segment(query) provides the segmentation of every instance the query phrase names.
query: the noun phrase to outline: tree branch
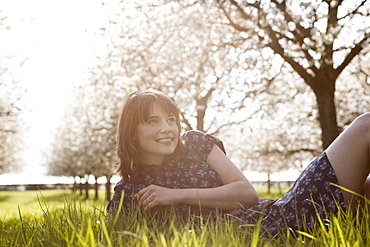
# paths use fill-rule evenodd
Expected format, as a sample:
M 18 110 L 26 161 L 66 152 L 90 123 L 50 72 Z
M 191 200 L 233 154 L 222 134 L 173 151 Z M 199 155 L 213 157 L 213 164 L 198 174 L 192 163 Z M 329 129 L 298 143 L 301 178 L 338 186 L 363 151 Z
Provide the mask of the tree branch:
M 264 22 L 268 24 L 265 26 L 261 26 L 260 22 L 258 22 L 259 27 L 267 32 L 272 41 L 266 45 L 271 48 L 274 52 L 280 55 L 287 63 L 291 65 L 296 72 L 312 87 L 314 82 L 313 76 L 307 72 L 306 68 L 305 68 L 297 62 L 291 57 L 285 54 L 284 49 L 279 42 L 279 36 L 285 36 L 280 33 L 275 31 L 274 31 L 270 24 L 267 22 L 265 14 L 262 10 L 261 6 L 257 3 L 249 5 L 257 9 L 260 13 L 260 17 L 264 18 Z M 251 19 L 251 17 L 245 13 L 245 12 L 237 2 L 233 0 L 230 0 L 231 4 L 236 7 L 239 13 L 241 13 L 242 17 L 246 18 Z M 230 22 L 230 25 L 237 30 L 242 30 L 246 31 L 246 29 L 234 23 L 231 19 L 229 14 L 224 10 L 225 14 L 227 14 L 227 18 Z M 302 50 L 306 57 L 307 61 L 312 61 L 312 57 L 309 54 L 307 50 Z M 309 67 L 316 75 L 318 69 L 313 65 Z M 285 10 L 283 5 L 278 5 L 280 4 L 276 1 L 277 5 L 281 10 Z M 296 32 L 297 38 L 303 42 L 303 38 Z M 292 19 L 286 13 L 286 15 L 287 20 Z M 303 29 L 302 31 L 307 32 Z
M 224 14 L 228 20 L 230 25 L 236 30 L 242 32 L 247 32 L 250 30 L 239 25 L 234 22 L 233 21 L 231 18 L 229 13 L 221 6 L 221 8 L 224 13 Z
M 357 13 L 358 13 L 359 8 L 364 5 L 367 1 L 368 0 L 363 0 L 359 6 L 351 12 L 350 12 L 337 20 L 341 20 L 346 18 L 349 17 L 350 17 Z M 344 1 L 342 0 L 341 0 L 339 4 L 337 5 L 339 5 Z
M 366 33 L 364 38 L 357 44 L 355 46 L 346 57 L 340 66 L 338 66 L 335 70 L 335 75 L 337 78 L 340 74 L 353 59 L 354 57 L 360 53 L 370 40 L 370 33 Z
M 180 110 L 180 114 L 182 117 L 182 122 L 186 125 L 187 129 L 186 127 L 187 130 L 192 130 L 193 128 L 190 123 L 185 116 L 184 112 Z

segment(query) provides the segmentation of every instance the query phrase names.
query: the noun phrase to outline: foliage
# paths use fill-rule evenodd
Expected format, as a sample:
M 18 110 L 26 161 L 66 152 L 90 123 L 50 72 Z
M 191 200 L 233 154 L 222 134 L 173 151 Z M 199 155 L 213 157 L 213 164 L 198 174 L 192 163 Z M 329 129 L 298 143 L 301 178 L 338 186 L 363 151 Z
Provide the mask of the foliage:
M 282 77 L 289 78 L 289 75 L 280 75 L 265 93 L 258 96 L 262 106 L 260 111 L 254 114 L 248 127 L 242 129 L 244 139 L 236 140 L 229 137 L 235 143 L 239 144 L 238 148 L 233 148 L 237 151 L 238 163 L 243 170 L 251 170 L 256 171 L 270 175 L 274 173 L 290 169 L 301 170 L 316 156 L 322 151 L 319 147 L 320 141 L 320 130 L 318 126 L 317 116 L 318 114 L 316 110 L 310 110 L 315 107 L 312 98 L 312 93 L 306 90 L 307 87 L 302 83 L 300 87 L 294 84 L 294 80 L 289 80 L 283 86 Z M 226 147 L 236 145 L 227 142 Z
M 115 147 L 115 132 L 118 115 L 119 105 L 108 95 L 104 95 L 105 92 L 95 87 L 82 86 L 71 105 L 65 113 L 66 117 L 56 133 L 52 148 L 48 162 L 49 175 L 64 175 L 84 177 L 86 175 L 93 175 L 97 177 L 103 176 L 111 173 L 111 165 L 115 160 L 112 158 Z
M 25 109 L 23 104 L 22 99 L 25 94 L 25 89 L 17 80 L 17 68 L 22 65 L 24 61 L 21 61 L 19 56 L 12 49 L 8 49 L 6 42 L 4 43 L 0 42 L 0 173 L 15 172 L 21 169 L 23 162 L 21 155 L 24 147 L 23 137 L 25 128 L 22 113 Z M 7 23 L 7 18 L 1 10 L 0 12 L 0 34 L 3 39 L 9 37 L 9 27 Z M 17 67 L 12 69 L 12 66 Z
M 253 111 L 248 112 L 243 109 L 244 101 L 267 88 L 271 78 L 266 74 L 256 72 L 258 65 L 255 53 L 243 40 L 240 35 L 223 23 L 224 19 L 218 9 L 204 9 L 198 4 L 190 4 L 185 7 L 177 3 L 171 3 L 154 7 L 149 4 L 140 2 L 130 5 L 123 1 L 115 8 L 117 10 L 111 18 L 111 24 L 104 34 L 112 37 L 108 55 L 101 58 L 103 65 L 93 71 L 94 83 L 104 84 L 108 81 L 113 82 L 118 91 L 125 92 L 129 90 L 142 90 L 150 88 L 161 90 L 174 99 L 179 106 L 183 116 L 183 125 L 185 130 L 196 129 L 212 134 L 216 134 L 231 125 L 235 125 L 245 122 Z
M 339 134 L 336 115 L 335 98 L 336 82 L 339 76 L 356 56 L 363 56 L 369 45 L 370 37 L 369 21 L 370 15 L 370 6 L 367 0 L 349 1 L 316 1 L 312 2 L 287 0 L 279 1 L 275 0 L 263 1 L 241 1 L 227 0 L 217 2 L 227 18 L 230 25 L 247 37 L 254 37 L 255 46 L 263 47 L 272 51 L 280 57 L 299 75 L 315 94 L 319 113 L 318 117 L 322 131 L 322 143 L 324 150 Z M 250 39 L 245 39 L 250 42 Z
M 191 220 L 182 220 L 170 215 L 162 221 L 151 220 L 138 211 L 125 217 L 110 218 L 105 214 L 104 205 L 98 203 L 92 204 L 81 202 L 76 199 L 66 196 L 62 202 L 59 201 L 60 195 L 58 191 L 56 195 L 56 204 L 51 198 L 53 193 L 43 196 L 39 196 L 39 208 L 24 212 L 24 208 L 21 204 L 16 213 L 5 217 L 1 217 L 0 224 L 1 229 L 0 240 L 2 245 L 13 246 L 126 246 L 130 245 L 137 246 L 278 246 L 365 246 L 369 244 L 368 235 L 370 231 L 369 220 L 359 221 L 357 225 L 353 228 L 354 220 L 349 214 L 341 214 L 324 223 L 318 229 L 312 232 L 301 232 L 295 236 L 279 236 L 274 239 L 259 237 L 256 230 L 250 226 L 244 225 L 232 220 L 225 220 L 220 218 L 215 222 L 208 222 L 198 218 Z M 370 218 L 369 214 L 367 210 L 364 215 L 365 220 Z
M 354 60 L 354 66 L 350 66 L 344 71 L 342 75 L 338 80 L 336 94 L 337 111 L 339 116 L 338 123 L 340 130 L 342 130 L 346 127 L 357 117 L 365 112 L 369 111 L 370 95 L 370 68 L 369 64 L 370 54 L 370 47 L 367 47 L 364 51 L 364 56 L 360 57 L 356 57 Z
M 110 180 L 114 171 L 117 158 L 115 154 L 115 133 L 118 116 L 119 107 L 116 98 L 112 97 L 114 91 L 102 89 L 100 84 L 95 85 L 82 85 L 77 92 L 75 99 L 65 113 L 66 117 L 57 131 L 49 152 L 45 154 L 46 158 L 46 165 L 49 175 L 60 176 L 69 176 L 83 178 L 86 182 L 91 174 L 95 179 L 96 182 L 99 177 L 105 177 L 107 181 L 107 199 L 110 199 Z

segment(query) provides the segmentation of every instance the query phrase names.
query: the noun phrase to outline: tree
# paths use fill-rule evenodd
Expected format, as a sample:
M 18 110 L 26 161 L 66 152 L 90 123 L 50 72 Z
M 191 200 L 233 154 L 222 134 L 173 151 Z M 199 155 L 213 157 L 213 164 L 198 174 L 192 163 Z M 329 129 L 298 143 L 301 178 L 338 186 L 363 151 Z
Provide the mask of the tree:
M 229 22 L 229 25 L 246 36 L 258 37 L 256 45 L 266 47 L 270 49 L 281 57 L 305 82 L 314 92 L 319 113 L 319 120 L 322 132 L 322 147 L 326 148 L 339 134 L 335 101 L 336 82 L 341 74 L 353 60 L 357 56 L 363 55 L 364 48 L 369 47 L 370 33 L 370 2 L 365 0 L 348 0 L 298 1 L 289 0 L 249 1 L 244 1 L 227 0 L 218 2 Z
M 107 84 L 103 85 L 99 84 L 93 85 L 86 85 L 80 88 L 81 93 L 84 98 L 84 104 L 81 106 L 85 109 L 86 121 L 83 125 L 84 137 L 86 139 L 84 149 L 84 155 L 87 159 L 85 171 L 89 174 L 93 175 L 95 179 L 95 184 L 96 198 L 97 196 L 97 178 L 102 177 L 106 177 L 106 197 L 109 201 L 111 197 L 111 179 L 118 159 L 115 153 L 116 141 L 116 136 L 115 134 L 121 100 L 115 96 L 115 89 L 111 87 Z
M 53 141 L 51 144 L 49 150 L 44 151 L 45 161 L 45 166 L 47 169 L 47 174 L 53 176 L 60 176 L 73 177 L 75 181 L 74 186 L 75 190 L 77 183 L 76 179 L 79 178 L 85 178 L 85 172 L 84 168 L 85 160 L 83 159 L 84 155 L 83 145 L 84 139 L 83 130 L 80 128 L 81 124 L 78 117 L 81 115 L 77 108 L 70 108 L 65 112 L 65 116 L 59 127 L 55 132 Z
M 83 178 L 86 182 L 84 186 L 86 191 L 86 197 L 88 197 L 88 186 L 87 182 L 89 177 L 93 176 L 95 180 L 95 198 L 98 199 L 98 186 L 97 179 L 101 177 L 106 177 L 107 181 L 106 192 L 107 201 L 111 198 L 111 189 L 110 182 L 113 172 L 113 167 L 117 159 L 114 153 L 115 147 L 115 134 L 116 124 L 118 120 L 118 113 L 119 107 L 116 100 L 112 95 L 113 91 L 109 90 L 105 91 L 97 85 L 82 85 L 76 89 L 76 96 L 75 100 L 65 112 L 66 116 L 57 132 L 48 157 L 46 165 L 48 169 L 48 174 L 58 176 L 69 176 Z
M 22 61 L 20 56 L 17 56 L 13 54 L 7 49 L 3 47 L 0 50 L 0 174 L 3 173 L 19 171 L 23 162 L 21 153 L 23 150 L 24 144 L 22 136 L 24 133 L 25 127 L 22 115 L 23 110 L 24 112 L 24 106 L 22 102 L 22 98 L 25 94 L 25 90 L 16 78 L 17 71 L 11 69 L 11 64 L 16 64 L 20 67 L 25 60 Z M 6 23 L 7 17 L 2 15 L 4 13 L 0 11 L 0 33 L 3 38 L 7 37 L 10 28 Z
M 14 172 L 19 171 L 23 163 L 21 153 L 24 147 L 22 136 L 25 127 L 21 116 L 22 110 L 20 103 L 21 99 L 21 94 L 19 94 L 22 90 L 18 84 L 14 82 L 8 82 L 0 77 L 0 173 Z

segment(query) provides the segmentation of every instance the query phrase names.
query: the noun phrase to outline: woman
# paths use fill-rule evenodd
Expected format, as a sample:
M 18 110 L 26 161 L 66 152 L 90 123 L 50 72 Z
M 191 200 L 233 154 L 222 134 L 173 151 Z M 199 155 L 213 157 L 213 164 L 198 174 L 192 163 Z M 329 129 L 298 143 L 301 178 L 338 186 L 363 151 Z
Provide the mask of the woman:
M 370 131 L 370 114 L 362 115 L 339 136 L 324 153 L 311 162 L 289 191 L 277 200 L 259 199 L 254 187 L 237 167 L 225 155 L 222 143 L 218 138 L 196 131 L 190 131 L 180 136 L 181 129 L 179 111 L 174 102 L 167 96 L 159 92 L 136 92 L 127 96 L 124 101 L 117 129 L 117 153 L 120 160 L 117 171 L 123 179 L 116 185 L 114 195 L 108 206 L 108 212 L 114 212 L 117 208 L 124 191 L 123 205 L 125 210 L 138 206 L 146 210 L 166 208 L 174 206 L 179 214 L 188 215 L 189 211 L 195 214 L 201 214 L 205 218 L 216 209 L 238 217 L 247 223 L 254 223 L 260 219 L 263 229 L 273 235 L 287 229 L 302 230 L 313 227 L 317 219 L 317 213 L 321 218 L 358 202 L 358 198 L 334 185 L 339 185 L 361 194 L 368 194 L 365 181 L 369 173 Z

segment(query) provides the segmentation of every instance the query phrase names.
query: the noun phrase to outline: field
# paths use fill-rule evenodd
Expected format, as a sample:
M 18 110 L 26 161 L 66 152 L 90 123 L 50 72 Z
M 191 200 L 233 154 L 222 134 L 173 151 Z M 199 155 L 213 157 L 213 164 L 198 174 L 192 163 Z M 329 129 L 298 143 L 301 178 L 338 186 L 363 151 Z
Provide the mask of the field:
M 262 238 L 258 235 L 258 231 L 243 224 L 236 224 L 235 221 L 220 220 L 216 222 L 207 222 L 199 219 L 185 221 L 170 215 L 161 221 L 152 220 L 138 212 L 126 217 L 107 216 L 105 209 L 107 203 L 101 199 L 97 201 L 91 200 L 85 200 L 76 193 L 64 190 L 47 190 L 43 191 L 0 192 L 0 246 L 279 246 L 370 246 L 368 238 L 370 234 L 370 217 L 367 211 L 362 216 L 352 217 L 347 214 L 343 214 L 333 218 L 323 224 L 317 231 L 308 233 L 302 232 L 295 236 L 282 236 L 274 239 Z M 268 195 L 261 190 L 259 193 L 261 197 L 270 198 L 275 198 L 279 196 L 278 191 Z M 100 198 L 104 198 L 104 192 L 100 191 Z

